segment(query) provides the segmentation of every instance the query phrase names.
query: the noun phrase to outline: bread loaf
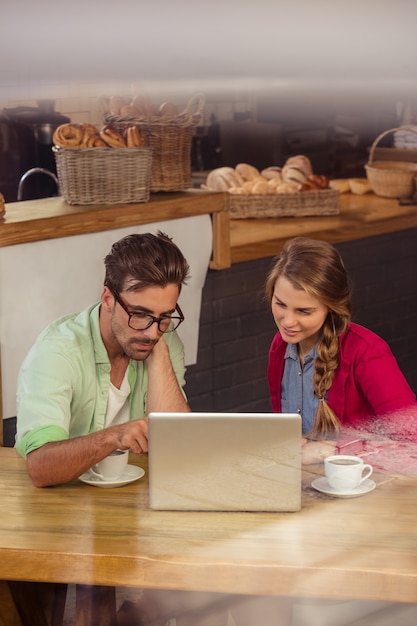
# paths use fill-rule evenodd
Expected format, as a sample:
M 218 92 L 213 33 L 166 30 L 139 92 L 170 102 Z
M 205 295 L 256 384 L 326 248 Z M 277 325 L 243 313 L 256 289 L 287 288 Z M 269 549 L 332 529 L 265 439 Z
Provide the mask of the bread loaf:
M 306 175 L 304 170 L 295 165 L 291 164 L 286 164 L 282 170 L 282 180 L 285 182 L 297 184 L 301 184 L 305 182 L 308 176 Z
M 228 167 L 222 167 L 212 170 L 208 175 L 206 181 L 206 187 L 214 191 L 226 191 L 232 187 L 240 187 L 243 185 L 243 181 L 239 174 L 235 170 L 234 168 Z
M 350 191 L 350 188 L 349 179 L 334 179 L 329 181 L 329 187 L 338 191 L 341 193 L 346 193 Z
M 313 170 L 310 159 L 304 155 L 296 155 L 298 156 L 289 157 L 283 166 L 294 166 L 303 172 L 306 178 L 313 174 Z
M 269 180 L 282 180 L 282 171 L 280 167 L 276 166 L 271 166 L 266 168 L 261 171 L 261 175 L 265 178 Z
M 260 173 L 258 169 L 250 164 L 244 163 L 239 163 L 235 168 L 235 170 L 241 177 L 245 181 L 251 181 L 258 177 L 259 177 Z

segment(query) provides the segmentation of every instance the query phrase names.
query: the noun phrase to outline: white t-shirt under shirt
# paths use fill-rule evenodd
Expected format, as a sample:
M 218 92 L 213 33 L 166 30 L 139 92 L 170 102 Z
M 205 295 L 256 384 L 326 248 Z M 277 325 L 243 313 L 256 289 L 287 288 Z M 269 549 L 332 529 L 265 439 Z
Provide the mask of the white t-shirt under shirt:
M 128 368 L 121 384 L 120 389 L 111 384 L 110 385 L 107 408 L 105 422 L 106 427 L 127 422 L 129 419 L 129 402 L 128 400 L 131 389 L 128 380 Z

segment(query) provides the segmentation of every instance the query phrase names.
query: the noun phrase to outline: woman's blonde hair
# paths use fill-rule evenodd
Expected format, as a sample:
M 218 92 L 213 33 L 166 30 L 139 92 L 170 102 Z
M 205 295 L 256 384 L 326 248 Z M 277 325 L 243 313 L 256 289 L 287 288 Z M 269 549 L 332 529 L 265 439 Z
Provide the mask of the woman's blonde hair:
M 317 348 L 317 358 L 315 359 L 314 392 L 320 401 L 315 418 L 315 422 L 310 437 L 322 437 L 340 429 L 340 420 L 326 402 L 325 397 L 332 384 L 335 373 L 340 363 L 339 350 L 339 337 L 348 327 L 351 317 L 351 293 L 350 282 L 342 258 L 334 247 L 327 242 L 300 237 L 296 237 L 286 242 L 281 254 L 267 277 L 265 292 L 269 302 L 272 303 L 276 281 L 283 275 L 296 289 L 300 289 L 313 296 L 329 309 L 322 328 L 322 332 Z

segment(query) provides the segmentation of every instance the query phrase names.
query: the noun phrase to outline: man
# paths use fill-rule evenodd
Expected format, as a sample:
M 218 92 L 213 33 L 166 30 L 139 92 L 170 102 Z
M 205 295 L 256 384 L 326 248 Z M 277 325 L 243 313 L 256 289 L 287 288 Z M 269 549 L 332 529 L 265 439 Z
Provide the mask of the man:
M 105 259 L 105 280 L 100 302 L 77 314 L 67 316 L 52 323 L 41 334 L 24 361 L 19 376 L 17 398 L 17 425 L 16 448 L 27 461 L 28 472 L 34 485 L 40 487 L 66 483 L 76 478 L 96 463 L 117 449 L 129 449 L 136 453 L 147 452 L 147 414 L 153 411 L 190 411 L 183 389 L 185 382 L 184 347 L 175 330 L 184 318 L 177 302 L 181 289 L 189 275 L 189 267 L 180 250 L 165 233 L 137 234 L 128 236 L 115 243 Z

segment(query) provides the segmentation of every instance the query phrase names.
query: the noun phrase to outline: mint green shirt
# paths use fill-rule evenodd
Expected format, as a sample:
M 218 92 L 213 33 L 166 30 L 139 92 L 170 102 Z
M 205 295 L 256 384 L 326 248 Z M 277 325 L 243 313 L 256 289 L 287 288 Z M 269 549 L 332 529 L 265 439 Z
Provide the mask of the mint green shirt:
M 19 372 L 17 396 L 17 422 L 16 449 L 23 456 L 47 443 L 85 435 L 104 428 L 110 384 L 110 362 L 99 330 L 99 316 L 100 302 L 79 313 L 63 317 L 50 324 L 40 335 L 25 359 Z M 146 414 L 147 389 L 148 383 L 146 361 L 129 361 L 128 380 L 130 387 L 129 403 L 130 419 L 144 418 Z M 168 346 L 174 371 L 181 388 L 185 386 L 184 347 L 176 331 L 165 334 L 164 338 Z

